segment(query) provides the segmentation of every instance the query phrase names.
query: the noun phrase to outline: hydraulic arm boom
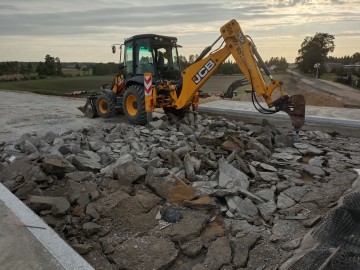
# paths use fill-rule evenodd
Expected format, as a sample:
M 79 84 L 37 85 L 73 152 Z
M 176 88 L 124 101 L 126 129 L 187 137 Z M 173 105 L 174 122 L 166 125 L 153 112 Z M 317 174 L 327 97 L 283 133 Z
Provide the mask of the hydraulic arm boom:
M 286 112 L 291 117 L 292 123 L 297 132 L 304 123 L 305 111 L 305 101 L 303 96 L 297 95 L 289 97 L 285 93 L 282 81 L 273 79 L 268 69 L 258 53 L 254 44 L 249 37 L 244 35 L 239 24 L 236 20 L 232 20 L 220 28 L 221 35 L 226 45 L 205 57 L 212 47 L 220 38 L 219 37 L 211 47 L 207 47 L 199 57 L 196 62 L 183 71 L 183 84 L 181 93 L 174 105 L 178 108 L 182 108 L 190 103 L 199 89 L 214 73 L 221 64 L 231 55 L 247 80 L 252 86 L 253 92 L 253 97 L 260 108 L 256 108 L 261 112 L 267 114 L 282 111 Z M 269 108 L 273 108 L 272 110 L 264 108 L 258 103 L 255 95 L 263 97 Z M 259 68 L 259 65 L 264 71 L 270 77 L 271 81 L 267 86 Z M 281 97 L 273 102 L 272 95 L 275 89 L 279 89 Z

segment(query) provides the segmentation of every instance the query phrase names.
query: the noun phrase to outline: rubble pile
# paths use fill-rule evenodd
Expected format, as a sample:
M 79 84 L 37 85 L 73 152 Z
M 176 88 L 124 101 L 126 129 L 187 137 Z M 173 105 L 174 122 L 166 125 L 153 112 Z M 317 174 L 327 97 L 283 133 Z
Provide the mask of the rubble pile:
M 301 143 L 292 143 L 290 130 L 276 128 L 265 121 L 260 125 L 247 124 L 220 117 L 211 117 L 190 112 L 181 121 L 169 116 L 159 115 L 148 127 L 109 123 L 100 128 L 95 127 L 58 134 L 49 131 L 45 136 L 25 133 L 20 140 L 0 144 L 0 181 L 44 220 L 96 269 L 191 269 L 195 270 L 262 269 L 274 269 L 286 261 L 300 245 L 302 237 L 336 204 L 340 196 L 351 186 L 357 175 L 353 169 L 360 166 L 360 145 L 357 139 L 319 132 L 309 131 L 301 133 Z

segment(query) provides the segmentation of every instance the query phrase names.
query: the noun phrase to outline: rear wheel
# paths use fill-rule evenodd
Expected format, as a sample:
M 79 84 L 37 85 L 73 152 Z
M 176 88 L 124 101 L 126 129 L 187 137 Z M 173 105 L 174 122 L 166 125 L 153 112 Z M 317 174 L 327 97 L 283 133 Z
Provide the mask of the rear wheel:
M 146 124 L 147 120 L 145 108 L 145 98 L 144 91 L 143 87 L 142 87 L 138 85 L 133 85 L 129 87 L 128 87 L 125 92 L 123 98 L 123 108 L 125 116 L 126 116 L 130 123 L 134 124 L 138 124 L 142 125 Z
M 106 118 L 113 116 L 116 114 L 116 96 L 113 92 L 109 91 L 104 91 L 97 101 L 97 111 L 99 116 Z

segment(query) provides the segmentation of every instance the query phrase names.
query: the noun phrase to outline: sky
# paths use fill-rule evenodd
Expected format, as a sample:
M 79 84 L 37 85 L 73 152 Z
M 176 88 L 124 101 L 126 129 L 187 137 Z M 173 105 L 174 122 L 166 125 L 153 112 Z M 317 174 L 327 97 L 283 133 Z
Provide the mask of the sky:
M 328 33 L 335 36 L 335 50 L 330 56 L 340 57 L 360 52 L 360 0 L 225 0 L 221 1 L 209 0 L 183 0 L 179 1 L 161 0 L 144 1 L 100 0 L 0 0 L 0 61 L 44 61 L 46 54 L 60 58 L 61 62 L 118 62 L 119 56 L 111 53 L 111 44 L 122 43 L 124 39 L 137 34 L 151 33 L 177 37 L 180 45 L 179 54 L 186 56 L 200 54 L 203 48 L 212 44 L 220 34 L 219 29 L 231 19 L 237 19 L 245 34 L 251 36 L 263 60 L 268 60 L 272 57 L 285 57 L 290 64 L 294 62 L 305 36 L 314 36 L 317 32 Z

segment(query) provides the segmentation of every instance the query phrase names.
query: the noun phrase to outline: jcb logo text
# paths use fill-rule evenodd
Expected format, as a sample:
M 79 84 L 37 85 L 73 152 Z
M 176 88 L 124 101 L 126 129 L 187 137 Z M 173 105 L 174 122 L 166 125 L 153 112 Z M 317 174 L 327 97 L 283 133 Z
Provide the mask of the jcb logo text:
M 211 60 L 209 60 L 196 74 L 193 78 L 194 83 L 197 84 L 207 75 L 209 71 L 215 67 L 215 63 Z

